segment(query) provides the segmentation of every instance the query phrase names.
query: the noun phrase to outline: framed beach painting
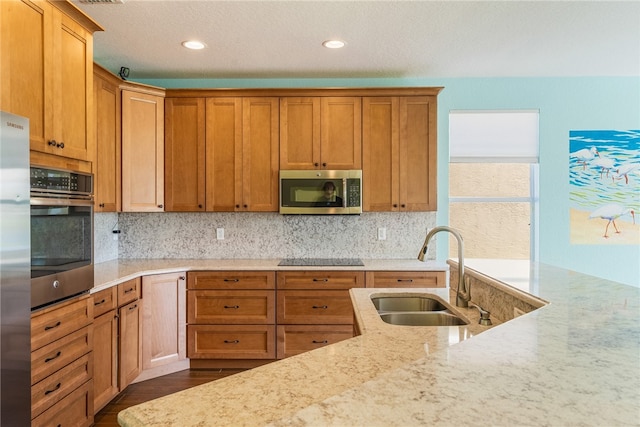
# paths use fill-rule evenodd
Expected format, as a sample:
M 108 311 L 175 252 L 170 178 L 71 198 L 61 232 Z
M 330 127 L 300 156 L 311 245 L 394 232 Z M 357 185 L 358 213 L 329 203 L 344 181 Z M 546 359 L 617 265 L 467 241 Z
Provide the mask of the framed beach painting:
M 570 244 L 607 244 L 640 245 L 640 153 L 640 130 L 573 130 L 569 132 L 570 227 Z

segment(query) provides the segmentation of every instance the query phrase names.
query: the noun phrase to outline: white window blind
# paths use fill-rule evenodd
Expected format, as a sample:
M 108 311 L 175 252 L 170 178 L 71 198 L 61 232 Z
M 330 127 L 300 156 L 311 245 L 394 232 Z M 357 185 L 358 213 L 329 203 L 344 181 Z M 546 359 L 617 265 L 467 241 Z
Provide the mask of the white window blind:
M 497 111 L 455 110 L 449 113 L 449 136 L 450 162 L 485 162 L 538 163 L 539 127 L 539 112 L 535 110 L 501 110 Z

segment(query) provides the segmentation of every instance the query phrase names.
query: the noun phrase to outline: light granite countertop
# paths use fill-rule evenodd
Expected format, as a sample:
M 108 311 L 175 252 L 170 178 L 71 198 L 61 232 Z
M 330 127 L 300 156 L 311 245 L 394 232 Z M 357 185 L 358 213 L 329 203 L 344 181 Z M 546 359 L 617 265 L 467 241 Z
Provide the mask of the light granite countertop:
M 169 273 L 183 271 L 201 270 L 220 271 L 224 270 L 241 271 L 261 271 L 268 270 L 272 271 L 287 270 L 340 270 L 363 271 L 448 271 L 449 267 L 446 263 L 433 261 L 420 262 L 416 259 L 362 259 L 364 266 L 278 266 L 280 259 L 121 259 L 95 264 L 94 269 L 94 287 L 91 292 L 93 293 L 131 279 L 145 275 Z
M 407 327 L 388 325 L 379 319 L 370 301 L 370 293 L 403 292 L 429 292 L 444 300 L 449 298 L 449 289 L 393 289 L 365 288 L 351 290 L 357 320 L 362 332 L 360 336 L 126 409 L 119 414 L 118 421 L 123 427 L 156 426 L 272 425 L 277 426 L 373 426 L 452 425 L 640 426 L 640 289 L 546 265 L 535 265 L 530 290 L 549 304 L 532 312 L 488 329 L 474 323 L 460 327 Z M 462 313 L 471 319 L 473 310 Z

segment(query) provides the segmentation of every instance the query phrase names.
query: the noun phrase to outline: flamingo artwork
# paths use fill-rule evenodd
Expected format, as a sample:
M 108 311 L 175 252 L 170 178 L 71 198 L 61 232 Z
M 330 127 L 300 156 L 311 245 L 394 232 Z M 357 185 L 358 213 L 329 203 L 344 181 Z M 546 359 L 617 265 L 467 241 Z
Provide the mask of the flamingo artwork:
M 605 228 L 604 238 L 608 238 L 608 228 L 610 224 L 613 224 L 616 233 L 620 233 L 616 225 L 615 220 L 627 214 L 631 214 L 634 225 L 635 223 L 635 212 L 630 208 L 625 208 L 624 206 L 617 204 L 608 204 L 600 207 L 595 210 L 590 214 L 589 219 L 595 218 L 599 218 L 608 220 L 607 224 Z
M 587 162 L 591 161 L 593 159 L 597 156 L 599 156 L 599 153 L 595 147 L 591 147 L 589 150 L 585 148 L 572 153 L 570 153 L 570 157 L 576 158 L 578 163 L 583 165 L 583 170 L 586 169 Z
M 620 165 L 616 171 L 616 173 L 612 175 L 614 181 L 617 179 L 621 179 L 624 177 L 626 185 L 629 183 L 629 174 L 639 168 L 640 168 L 640 163 L 625 163 Z

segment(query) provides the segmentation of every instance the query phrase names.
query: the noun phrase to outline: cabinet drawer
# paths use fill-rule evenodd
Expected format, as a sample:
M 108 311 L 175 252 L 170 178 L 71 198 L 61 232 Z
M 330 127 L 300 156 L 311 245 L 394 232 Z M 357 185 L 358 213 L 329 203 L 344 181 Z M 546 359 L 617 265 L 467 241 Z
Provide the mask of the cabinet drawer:
M 188 358 L 197 359 L 275 359 L 275 325 L 249 325 L 245 326 L 235 325 L 187 325 L 188 341 Z
M 32 420 L 31 427 L 51 426 L 70 427 L 87 427 L 93 425 L 93 381 L 88 381 L 47 410 L 37 417 Z
M 85 355 L 63 368 L 54 375 L 48 377 L 31 387 L 31 417 L 34 418 L 50 407 L 52 406 L 78 387 L 91 379 L 93 371 L 92 354 L 90 353 Z
M 201 290 L 188 290 L 187 295 L 187 323 L 192 324 L 267 324 L 275 322 L 275 291 L 223 291 Z
M 86 326 L 93 321 L 93 310 L 91 298 L 87 297 L 67 303 L 63 303 L 55 308 L 46 309 L 32 316 L 31 323 L 31 350 L 34 351 L 70 333 Z
M 353 337 L 353 327 L 349 325 L 287 325 L 287 326 L 277 326 L 277 357 L 280 359 L 298 354 L 328 345 Z
M 196 271 L 187 273 L 187 288 L 190 289 L 275 289 L 275 272 L 271 271 Z
M 92 350 L 92 340 L 93 326 L 87 326 L 31 353 L 31 384 L 35 384 L 75 360 L 88 353 Z
M 374 272 L 368 272 L 366 277 L 367 287 L 376 287 L 380 288 L 387 287 L 391 288 L 394 287 L 408 288 L 415 287 L 435 287 L 442 288 L 446 287 L 446 271 L 441 271 L 378 271 Z
M 93 295 L 93 313 L 94 319 L 107 312 L 117 307 L 117 286 L 112 287 L 98 292 Z
M 117 287 L 118 297 L 118 307 L 125 305 L 140 298 L 141 286 L 141 278 L 137 278 L 119 284 Z
M 286 271 L 277 273 L 277 289 L 308 289 L 312 290 L 325 289 L 348 289 L 356 287 L 365 287 L 365 277 L 364 272 L 352 271 L 321 271 Z
M 277 319 L 277 324 L 346 324 L 351 325 L 353 322 L 353 312 L 352 303 L 348 291 L 279 291 L 277 297 L 277 304 L 278 308 Z

